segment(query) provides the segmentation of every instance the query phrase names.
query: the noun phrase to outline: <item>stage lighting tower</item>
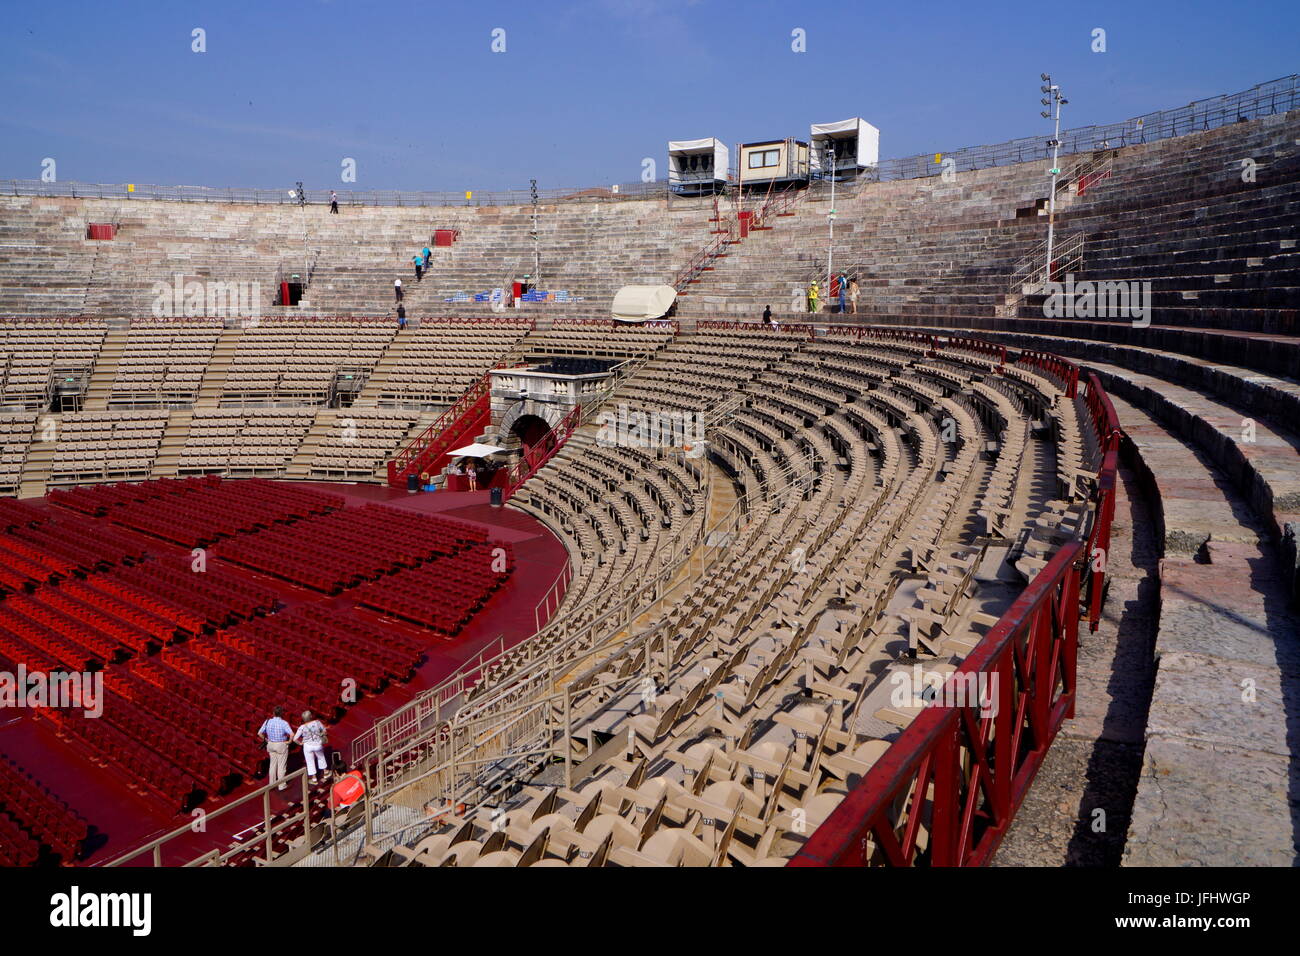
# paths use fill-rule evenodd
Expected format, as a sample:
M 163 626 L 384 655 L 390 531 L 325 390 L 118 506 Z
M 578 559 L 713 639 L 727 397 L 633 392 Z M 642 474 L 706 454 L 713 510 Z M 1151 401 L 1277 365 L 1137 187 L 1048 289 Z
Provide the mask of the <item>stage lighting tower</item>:
M 1052 83 L 1050 75 L 1044 72 L 1041 76 L 1043 83 L 1041 90 L 1044 95 L 1040 102 L 1046 109 L 1040 112 L 1042 118 L 1054 120 L 1054 133 L 1048 144 L 1052 149 L 1051 190 L 1049 197 L 1049 222 L 1046 251 L 1045 281 L 1051 281 L 1053 277 L 1054 218 L 1057 181 L 1061 171 L 1058 162 L 1060 142 L 1060 124 L 1061 108 L 1068 103 L 1059 86 Z

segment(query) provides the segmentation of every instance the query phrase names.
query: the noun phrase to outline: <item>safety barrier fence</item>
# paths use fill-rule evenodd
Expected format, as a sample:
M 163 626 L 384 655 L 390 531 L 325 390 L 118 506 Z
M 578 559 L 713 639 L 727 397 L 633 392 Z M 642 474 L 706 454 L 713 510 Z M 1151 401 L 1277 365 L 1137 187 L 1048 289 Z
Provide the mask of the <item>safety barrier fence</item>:
M 1095 373 L 1088 373 L 1085 400 L 1096 436 L 1101 457 L 1101 466 L 1097 481 L 1095 518 L 1088 545 L 1089 574 L 1087 580 L 1087 616 L 1092 632 L 1098 629 L 1106 580 L 1107 564 L 1110 553 L 1110 539 L 1116 504 L 1119 450 L 1121 437 L 1121 426 L 1112 402 L 1102 387 Z
M 1028 350 L 1023 350 L 1017 362 L 1042 370 L 1060 381 L 1067 397 L 1073 399 L 1077 394 L 1079 375 L 1079 368 L 1075 364 L 1050 353 Z
M 744 333 L 806 336 L 811 340 L 814 336 L 815 326 L 804 323 L 784 323 L 773 325 L 766 323 L 744 322 L 724 320 L 701 320 L 696 323 L 696 331 L 739 331 Z
M 540 630 L 562 603 L 569 583 L 572 579 L 573 569 L 573 564 L 571 560 L 566 560 L 552 584 L 535 606 L 534 612 L 535 630 Z
M 971 866 L 990 862 L 1062 723 L 1074 714 L 1082 541 L 1072 541 L 1061 548 L 940 690 L 943 702 L 924 708 L 790 861 L 789 866 Z

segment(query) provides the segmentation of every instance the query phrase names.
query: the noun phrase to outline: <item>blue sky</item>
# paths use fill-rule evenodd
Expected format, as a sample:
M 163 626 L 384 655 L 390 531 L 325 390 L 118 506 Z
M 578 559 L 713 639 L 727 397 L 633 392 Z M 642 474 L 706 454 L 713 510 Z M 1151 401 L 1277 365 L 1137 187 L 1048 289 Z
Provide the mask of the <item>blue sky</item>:
M 339 187 L 342 158 L 357 160 L 357 188 L 462 190 L 525 187 L 532 176 L 545 188 L 637 180 L 643 156 L 656 159 L 661 177 L 666 140 L 716 136 L 728 143 L 807 135 L 809 125 L 860 115 L 881 129 L 881 158 L 949 150 L 1042 132 L 1037 74 L 1047 69 L 1067 93 L 1066 126 L 1110 122 L 1300 72 L 1300 2 L 1234 3 L 1206 0 L 1068 3 L 892 3 L 671 0 L 550 0 L 464 3 L 274 2 L 52 2 L 5 5 L 0 56 L 0 178 L 39 179 L 42 158 L 55 158 L 60 180 L 281 188 L 301 178 L 311 188 Z M 206 53 L 191 52 L 193 28 L 206 30 Z M 1106 30 L 1106 53 L 1091 52 L 1092 30 Z M 807 52 L 792 52 L 792 29 L 805 30 Z M 505 29 L 505 53 L 492 53 L 492 30 Z

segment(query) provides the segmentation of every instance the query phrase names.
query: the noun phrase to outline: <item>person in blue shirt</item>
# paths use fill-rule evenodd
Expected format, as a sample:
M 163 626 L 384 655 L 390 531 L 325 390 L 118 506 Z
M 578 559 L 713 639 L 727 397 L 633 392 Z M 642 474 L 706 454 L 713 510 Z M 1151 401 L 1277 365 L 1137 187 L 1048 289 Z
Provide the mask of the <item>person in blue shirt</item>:
M 422 276 L 424 261 L 421 256 L 417 254 L 413 259 L 416 277 L 418 282 L 422 280 Z
M 284 710 L 283 706 L 276 706 L 272 717 L 264 722 L 257 733 L 259 739 L 266 743 L 269 759 L 269 783 L 282 781 L 286 774 L 289 743 L 293 733 L 291 726 L 283 717 Z M 278 790 L 285 790 L 287 785 L 281 782 Z
M 426 271 L 428 271 L 431 264 L 431 249 L 426 245 L 422 250 L 422 254 Z

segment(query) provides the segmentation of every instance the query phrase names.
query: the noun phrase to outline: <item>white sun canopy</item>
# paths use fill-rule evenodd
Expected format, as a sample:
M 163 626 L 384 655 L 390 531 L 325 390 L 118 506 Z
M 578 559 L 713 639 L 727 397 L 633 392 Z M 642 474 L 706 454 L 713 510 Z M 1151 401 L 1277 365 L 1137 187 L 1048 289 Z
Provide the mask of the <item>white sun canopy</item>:
M 665 285 L 653 286 L 634 286 L 621 287 L 615 295 L 612 306 L 612 316 L 615 320 L 629 322 L 639 322 L 663 317 L 672 306 L 676 298 L 676 291 L 670 286 Z
M 473 443 L 446 453 L 452 457 L 462 457 L 483 458 L 507 450 L 502 447 L 480 443 Z
M 669 141 L 669 183 L 725 180 L 729 167 L 729 149 L 714 137 L 687 141 Z M 691 160 L 696 160 L 695 168 L 691 168 Z
M 810 125 L 811 157 L 813 169 L 820 169 L 826 141 L 833 139 L 844 139 L 856 137 L 857 141 L 856 153 L 857 167 L 864 168 L 877 165 L 879 152 L 879 130 L 859 117 L 855 117 L 847 120 L 831 123 Z

